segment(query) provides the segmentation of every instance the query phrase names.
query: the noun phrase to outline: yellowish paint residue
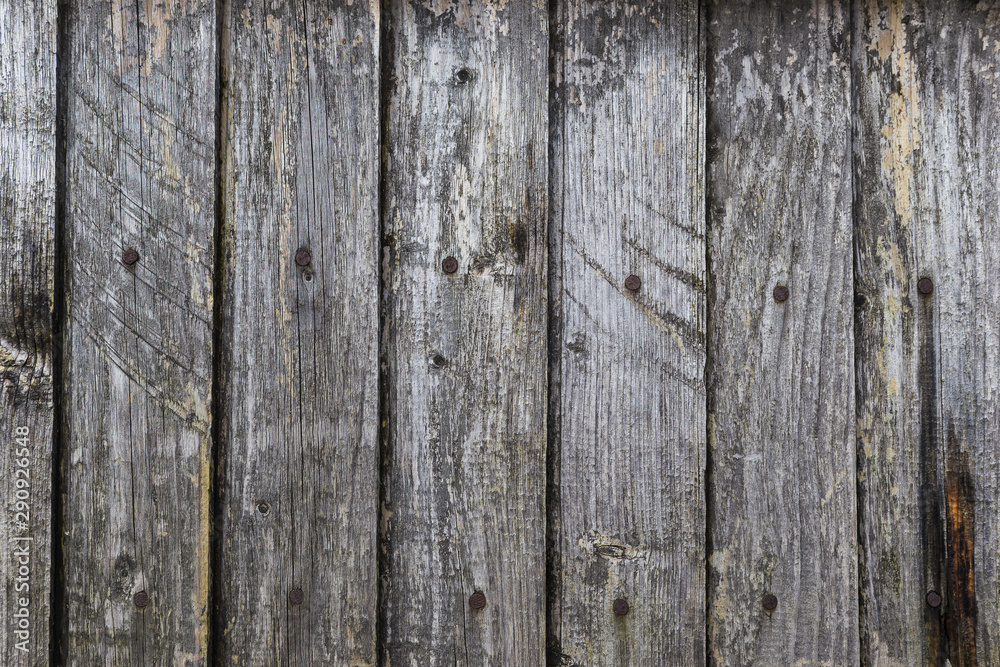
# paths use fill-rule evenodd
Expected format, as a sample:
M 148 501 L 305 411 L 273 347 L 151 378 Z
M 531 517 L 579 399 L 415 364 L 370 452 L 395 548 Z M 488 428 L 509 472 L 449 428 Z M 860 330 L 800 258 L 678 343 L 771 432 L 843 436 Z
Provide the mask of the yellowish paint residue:
M 908 49 L 906 29 L 903 23 L 903 9 L 900 0 L 891 0 L 888 17 L 880 15 L 877 1 L 872 0 L 868 5 L 870 25 L 880 26 L 869 47 L 877 52 L 883 61 L 889 60 L 894 80 L 899 82 L 898 90 L 890 93 L 888 117 L 881 131 L 884 140 L 882 165 L 884 177 L 893 183 L 894 207 L 899 223 L 904 227 L 908 225 L 913 216 L 911 193 L 914 172 L 913 153 L 921 141 L 919 95 L 915 69 Z

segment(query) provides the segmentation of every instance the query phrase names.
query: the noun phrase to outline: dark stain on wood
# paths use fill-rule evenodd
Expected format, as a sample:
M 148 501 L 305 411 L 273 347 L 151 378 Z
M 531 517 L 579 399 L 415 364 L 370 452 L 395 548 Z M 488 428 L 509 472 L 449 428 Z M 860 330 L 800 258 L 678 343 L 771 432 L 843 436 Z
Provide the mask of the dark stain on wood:
M 952 667 L 974 667 L 977 663 L 976 650 L 977 605 L 975 587 L 975 494 L 966 451 L 961 451 L 953 424 L 949 422 L 948 426 L 945 495 L 947 526 L 947 564 L 948 590 L 946 610 L 950 660 Z

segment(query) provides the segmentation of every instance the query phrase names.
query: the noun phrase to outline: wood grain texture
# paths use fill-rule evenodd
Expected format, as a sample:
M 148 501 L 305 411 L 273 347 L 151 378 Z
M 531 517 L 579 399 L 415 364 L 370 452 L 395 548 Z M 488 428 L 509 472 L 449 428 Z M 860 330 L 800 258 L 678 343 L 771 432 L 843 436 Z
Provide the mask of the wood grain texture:
M 388 5 L 392 34 L 393 79 L 388 101 L 384 287 L 387 306 L 385 337 L 387 404 L 382 539 L 386 552 L 383 582 L 384 661 L 394 666 L 469 665 L 539 665 L 544 661 L 545 596 L 546 298 L 548 19 L 544 2 L 467 2 L 394 0 Z M 467 601 L 477 589 L 486 595 L 486 607 L 474 611 Z M 455 256 L 459 268 L 451 275 L 442 272 L 442 261 Z
M 206 664 L 208 631 L 213 272 L 214 262 L 216 31 L 215 1 L 208 0 L 156 3 L 73 3 L 60 8 L 68 13 L 67 91 L 66 216 L 68 271 L 65 364 L 65 489 L 64 536 L 68 663 L 86 665 Z M 124 249 L 136 248 L 140 260 L 131 268 L 122 261 Z M 137 608 L 133 597 L 144 590 L 149 606 Z
M 560 505 L 561 597 L 558 601 L 560 665 L 697 665 L 705 662 L 705 489 L 706 411 L 705 374 L 704 45 L 699 2 L 650 3 L 571 0 L 560 4 L 559 15 L 564 34 L 559 98 L 563 105 L 557 185 L 560 277 L 561 379 Z M 612 606 L 619 597 L 631 606 L 626 616 L 616 616 Z M 626 277 L 635 274 L 642 282 L 638 292 L 625 288 Z
M 1000 665 L 1000 614 L 997 555 L 1000 550 L 1000 457 L 996 448 L 1000 427 L 997 397 L 1000 386 L 1000 305 L 995 290 L 1000 278 L 1000 193 L 997 186 L 1000 163 L 995 147 L 1000 128 L 997 75 L 1000 70 L 1000 4 L 992 3 L 859 2 L 855 12 L 856 172 L 858 185 L 856 211 L 858 427 L 863 665 Z M 933 293 L 922 295 L 917 286 L 922 277 L 933 280 Z M 925 603 L 929 590 L 944 597 L 939 609 Z
M 221 509 L 218 663 L 230 665 L 372 665 L 375 661 L 378 397 L 378 315 L 379 39 L 377 2 L 233 0 L 224 16 L 224 263 L 221 430 L 224 458 L 220 467 Z M 299 250 L 309 251 L 308 265 L 295 260 Z
M 53 425 L 53 334 L 55 219 L 56 0 L 25 4 L 12 0 L 1 0 L 0 5 L 0 447 L 0 497 L 4 503 L 0 523 L 0 585 L 5 593 L 0 600 L 0 663 L 7 666 L 48 665 L 50 594 L 52 437 Z
M 825 2 L 715 2 L 709 5 L 708 112 L 708 177 L 710 273 L 709 490 L 709 663 L 719 665 L 845 665 L 858 663 L 853 341 L 852 219 L 849 16 L 842 4 Z M 791 298 L 780 304 L 771 294 L 777 284 L 788 286 Z M 768 613 L 761 604 L 767 593 L 777 596 L 777 609 Z

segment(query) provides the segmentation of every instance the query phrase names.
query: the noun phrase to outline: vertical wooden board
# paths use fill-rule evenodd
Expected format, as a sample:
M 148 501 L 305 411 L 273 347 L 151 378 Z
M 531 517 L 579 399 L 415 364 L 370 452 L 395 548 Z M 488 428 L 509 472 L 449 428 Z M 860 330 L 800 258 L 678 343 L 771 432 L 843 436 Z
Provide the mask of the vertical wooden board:
M 224 265 L 221 426 L 224 460 L 220 470 L 221 512 L 218 662 L 235 665 L 372 665 L 375 661 L 378 387 L 378 332 L 379 22 L 377 2 L 233 0 L 224 18 Z
M 560 182 L 554 188 L 560 202 L 561 340 L 560 546 L 562 585 L 559 615 L 562 665 L 697 665 L 705 662 L 705 487 L 706 410 L 705 373 L 704 53 L 699 2 L 647 3 L 570 0 L 560 6 L 564 37 L 561 89 L 562 110 Z M 629 612 L 619 617 L 612 609 L 618 598 L 628 602 Z M 625 287 L 630 274 L 642 280 L 637 292 Z
M 548 21 L 545 3 L 536 0 L 505 3 L 392 0 L 390 7 L 394 72 L 388 98 L 386 202 L 384 208 L 387 388 L 387 420 L 383 478 L 383 646 L 385 662 L 394 665 L 535 665 L 543 663 L 545 616 L 546 293 Z M 473 609 L 468 601 L 476 590 L 485 594 L 486 608 Z M 448 275 L 442 266 L 448 256 L 457 259 L 457 271 Z
M 68 662 L 75 664 L 205 664 L 207 658 L 209 563 L 213 273 L 214 263 L 215 90 L 216 86 L 215 3 L 210 0 L 142 4 L 118 0 L 108 3 L 74 3 L 65 7 L 68 32 L 67 73 L 66 217 L 68 274 L 65 362 L 65 470 L 64 535 Z M 138 251 L 139 261 L 129 267 L 123 258 L 128 247 Z M 142 591 L 149 600 L 144 608 L 135 596 Z
M 3 449 L 0 488 L 4 514 L 0 520 L 0 583 L 4 592 L 0 605 L 0 663 L 11 666 L 48 665 L 51 527 L 51 468 L 53 417 L 53 341 L 55 209 L 55 159 L 56 1 L 23 4 L 13 0 L 0 2 L 0 296 L 0 437 Z
M 714 2 L 709 6 L 708 111 L 708 169 L 710 298 L 709 463 L 709 663 L 718 665 L 857 664 L 858 658 L 853 343 L 852 217 L 849 16 L 842 4 L 818 2 Z M 782 303 L 772 295 L 776 285 L 787 286 L 791 296 Z M 764 609 L 765 594 L 777 596 L 776 610 Z
M 1000 460 L 996 448 L 1000 425 L 996 396 L 1000 387 L 999 306 L 995 286 L 1000 280 L 1000 193 L 997 186 L 1000 164 L 995 145 L 1000 126 L 997 75 L 1000 64 L 1000 4 L 896 2 L 859 4 L 855 16 L 855 45 L 857 216 L 856 243 L 859 301 L 857 324 L 858 413 L 863 657 L 865 664 L 987 665 L 1000 663 L 1000 619 L 997 554 L 1000 550 Z M 939 608 L 927 603 L 931 590 L 943 598 Z M 925 277 L 934 283 L 929 295 L 917 287 Z

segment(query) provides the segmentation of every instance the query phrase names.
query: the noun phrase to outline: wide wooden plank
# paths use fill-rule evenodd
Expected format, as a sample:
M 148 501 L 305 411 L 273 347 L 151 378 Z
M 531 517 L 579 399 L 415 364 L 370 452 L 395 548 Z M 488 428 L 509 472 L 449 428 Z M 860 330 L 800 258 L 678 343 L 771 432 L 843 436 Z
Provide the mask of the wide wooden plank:
M 1000 551 L 1000 409 L 1000 303 L 995 286 L 1000 280 L 1000 158 L 995 147 L 1000 125 L 997 79 L 1000 63 L 1000 3 L 933 2 L 858 3 L 855 15 L 856 128 L 858 313 L 857 317 L 858 431 L 863 661 L 871 665 L 1000 665 L 1000 611 L 997 555 Z
M 0 0 L 0 436 L 3 448 L 0 489 L 4 510 L 0 523 L 0 585 L 5 593 L 0 600 L 0 663 L 7 666 L 48 665 L 50 594 L 52 436 L 53 428 L 53 338 L 55 223 L 56 37 L 56 0 L 26 3 L 15 0 Z
M 233 0 L 224 17 L 224 194 L 222 332 L 220 511 L 218 663 L 230 665 L 374 665 L 375 659 L 378 397 L 378 316 L 379 38 L 377 2 Z
M 597 0 L 567 0 L 558 8 L 562 31 L 559 136 L 561 156 L 553 197 L 559 200 L 559 246 L 552 261 L 560 263 L 559 313 L 561 369 L 559 501 L 561 595 L 558 600 L 559 665 L 697 665 L 705 663 L 705 472 L 706 426 L 705 362 L 704 55 L 701 14 L 698 1 L 635 4 Z M 619 615 L 614 607 L 619 599 L 628 604 L 627 614 Z M 641 280 L 637 290 L 626 281 L 630 275 Z
M 383 649 L 385 662 L 394 665 L 535 665 L 543 663 L 545 615 L 546 294 L 548 19 L 545 2 L 524 0 L 509 3 L 393 0 L 389 5 L 392 65 L 388 102 L 384 280 L 386 292 L 387 419 L 383 477 L 384 503 Z
M 67 326 L 65 350 L 64 515 L 65 593 L 68 663 L 92 665 L 205 664 L 208 651 L 211 406 L 216 126 L 215 1 L 140 3 L 115 0 L 107 3 L 67 3 L 66 93 L 67 98 L 66 179 Z
M 838 2 L 715 2 L 709 4 L 708 67 L 708 178 L 710 274 L 709 485 L 709 663 L 720 665 L 846 665 L 858 662 L 853 341 L 850 24 L 848 10 Z

